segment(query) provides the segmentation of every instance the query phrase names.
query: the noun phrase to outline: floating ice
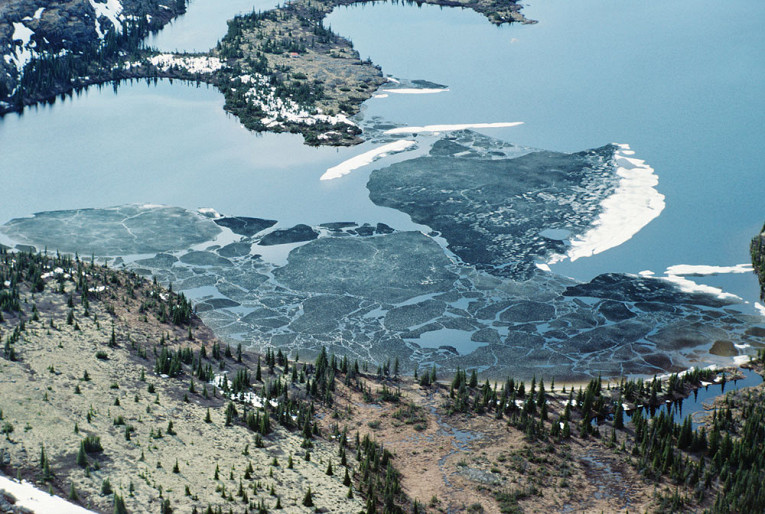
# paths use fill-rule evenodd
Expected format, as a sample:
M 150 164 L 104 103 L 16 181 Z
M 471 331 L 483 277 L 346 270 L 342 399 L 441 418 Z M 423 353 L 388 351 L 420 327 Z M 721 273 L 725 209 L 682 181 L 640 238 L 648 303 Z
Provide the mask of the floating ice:
M 602 212 L 587 232 L 571 241 L 571 247 L 566 254 L 572 261 L 597 254 L 620 245 L 627 241 L 661 213 L 665 207 L 664 196 L 655 189 L 658 179 L 653 169 L 642 160 L 628 157 L 632 152 L 627 144 L 621 144 L 615 153 L 614 160 L 617 167 L 616 174 L 621 178 L 615 192 L 601 203 Z M 563 256 L 556 256 L 550 261 L 553 263 L 562 260 Z
M 392 88 L 390 89 L 382 89 L 383 93 L 402 94 L 433 94 L 450 91 L 448 88 Z
M 735 294 L 724 292 L 722 289 L 711 286 L 696 283 L 689 279 L 676 275 L 669 275 L 665 277 L 660 277 L 660 279 L 673 283 L 682 291 L 688 293 L 703 293 L 713 295 L 721 299 L 741 300 L 741 298 Z
M 390 153 L 404 151 L 415 145 L 415 141 L 407 140 L 400 140 L 386 144 L 356 156 L 328 169 L 320 178 L 320 180 L 332 180 L 346 175 L 354 170 L 372 163 L 373 161 Z
M 695 276 L 704 276 L 722 274 L 748 273 L 753 271 L 752 265 L 744 263 L 733 266 L 694 265 L 674 265 L 667 268 L 666 275 Z
M 383 133 L 392 135 L 397 134 L 407 134 L 428 133 L 454 131 L 470 129 L 493 128 L 501 128 L 518 126 L 524 122 L 497 122 L 495 123 L 484 123 L 450 124 L 429 125 L 418 127 L 401 127 L 387 130 Z

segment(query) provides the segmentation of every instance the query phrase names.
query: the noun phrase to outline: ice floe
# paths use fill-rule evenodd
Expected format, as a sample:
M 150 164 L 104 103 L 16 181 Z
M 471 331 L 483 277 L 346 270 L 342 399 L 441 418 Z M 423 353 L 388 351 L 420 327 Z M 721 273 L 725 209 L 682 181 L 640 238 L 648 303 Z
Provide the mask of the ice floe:
M 493 128 L 504 128 L 517 126 L 523 124 L 523 122 L 497 122 L 495 123 L 478 123 L 456 124 L 444 124 L 409 127 L 400 127 L 387 130 L 383 133 L 392 135 L 397 134 L 434 133 L 439 132 L 455 131 L 470 129 Z
M 450 91 L 448 88 L 392 88 L 388 89 L 382 89 L 381 91 L 385 93 L 400 94 L 433 94 Z
M 674 265 L 667 268 L 665 274 L 679 276 L 704 276 L 722 274 L 748 273 L 753 271 L 752 265 L 744 263 L 733 266 L 694 265 Z
M 381 146 L 356 156 L 328 169 L 320 178 L 320 180 L 332 180 L 343 176 L 361 167 L 368 165 L 377 159 L 385 156 L 391 153 L 404 151 L 415 145 L 415 141 L 407 140 L 399 140 Z
M 602 211 L 589 230 L 571 241 L 571 246 L 566 255 L 572 261 L 597 254 L 620 245 L 629 240 L 646 225 L 660 214 L 665 207 L 664 196 L 657 191 L 658 179 L 653 169 L 642 160 L 631 157 L 632 152 L 627 144 L 620 144 L 614 155 L 614 162 L 617 167 L 616 172 L 620 180 L 615 192 L 604 200 L 601 204 Z M 564 256 L 553 256 L 551 263 L 561 261 Z
M 0 491 L 4 491 L 12 495 L 16 500 L 15 506 L 25 508 L 39 514 L 47 513 L 68 514 L 89 514 L 93 512 L 77 505 L 71 503 L 59 497 L 47 493 L 38 489 L 26 481 L 19 482 L 0 475 Z
M 728 293 L 719 288 L 711 286 L 696 283 L 691 280 L 678 275 L 668 275 L 664 277 L 660 277 L 660 279 L 670 282 L 676 285 L 681 291 L 689 293 L 701 293 L 713 295 L 721 299 L 742 300 L 739 296 L 732 293 Z

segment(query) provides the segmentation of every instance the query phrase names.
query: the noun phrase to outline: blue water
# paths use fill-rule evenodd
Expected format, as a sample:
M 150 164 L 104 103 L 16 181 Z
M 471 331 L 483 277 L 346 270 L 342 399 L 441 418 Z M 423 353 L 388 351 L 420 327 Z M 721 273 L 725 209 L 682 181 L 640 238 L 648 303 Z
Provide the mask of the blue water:
M 412 79 L 420 78 L 449 85 L 449 94 L 397 96 L 369 101 L 367 113 L 407 124 L 524 121 L 524 126 L 484 132 L 523 145 L 572 152 L 613 142 L 626 143 L 659 174 L 659 191 L 666 196 L 666 210 L 626 244 L 596 256 L 553 266 L 553 271 L 585 280 L 604 271 L 638 272 L 647 268 L 660 274 L 673 263 L 727 265 L 749 262 L 748 243 L 765 219 L 761 201 L 765 196 L 760 150 L 765 137 L 761 121 L 765 118 L 765 30 L 765 4 L 748 0 L 734 0 L 723 5 L 705 0 L 655 3 L 601 0 L 541 0 L 524 8 L 524 14 L 540 22 L 535 25 L 494 28 L 475 12 L 424 6 L 417 8 L 380 3 L 338 9 L 328 18 L 333 30 L 351 38 L 362 57 L 369 57 L 391 75 Z M 746 274 L 746 280 L 721 278 L 725 288 L 750 300 L 758 297 L 755 277 Z
M 365 103 L 365 114 L 404 124 L 524 121 L 521 127 L 483 131 L 516 143 L 553 150 L 576 151 L 613 142 L 626 142 L 656 170 L 667 205 L 662 215 L 626 243 L 597 256 L 554 266 L 553 271 L 585 280 L 601 272 L 653 270 L 658 273 L 673 264 L 731 265 L 749 261 L 748 240 L 761 228 L 765 215 L 760 205 L 765 191 L 758 151 L 764 138 L 761 120 L 765 118 L 765 30 L 765 5 L 751 0 L 732 0 L 723 6 L 706 0 L 656 3 L 596 0 L 545 0 L 525 7 L 526 16 L 539 20 L 537 25 L 494 27 L 484 17 L 468 10 L 375 3 L 336 10 L 326 22 L 336 31 L 351 38 L 362 57 L 369 57 L 389 74 L 408 79 L 425 79 L 448 85 L 450 92 L 433 95 L 393 95 Z M 4 180 L 4 200 L 0 206 L 0 222 L 35 211 L 140 202 L 215 208 L 222 212 L 279 219 L 284 225 L 332 221 L 385 222 L 402 230 L 413 226 L 406 215 L 371 205 L 364 188 L 369 169 L 326 183 L 317 179 L 327 168 L 370 148 L 314 149 L 303 146 L 298 135 L 251 135 L 222 111 L 222 97 L 213 89 L 161 82 L 155 87 L 141 83 L 122 87 L 116 97 L 110 89 L 92 89 L 81 97 L 0 120 L 0 172 Z M 148 43 L 164 49 L 207 49 L 225 33 L 225 20 L 239 12 L 270 7 L 261 0 L 196 0 L 189 5 L 189 13 Z M 748 275 L 714 277 L 715 284 L 750 300 L 757 299 L 757 280 Z
M 715 398 L 728 392 L 759 385 L 763 380 L 759 374 L 749 370 L 741 370 L 744 374 L 744 378 L 739 380 L 722 382 L 699 388 L 686 399 L 676 403 L 666 404 L 657 409 L 646 409 L 646 413 L 652 416 L 663 413 L 671 412 L 675 422 L 679 424 L 683 422 L 686 416 L 691 416 L 694 428 L 699 426 L 696 416 L 705 411 L 704 404 L 711 405 Z M 625 412 L 625 420 L 631 419 L 631 415 Z
M 275 0 L 191 0 L 188 5 L 186 14 L 175 19 L 161 31 L 147 39 L 146 44 L 163 51 L 198 52 L 205 52 L 214 47 L 226 32 L 227 28 L 226 22 L 237 14 L 268 10 L 276 7 L 279 2 Z
M 211 87 L 161 81 L 155 86 L 140 82 L 121 87 L 116 95 L 111 87 L 93 88 L 72 100 L 57 102 L 52 106 L 27 109 L 22 116 L 10 115 L 0 120 L 0 174 L 3 178 L 3 200 L 0 204 L 0 222 L 41 211 L 142 203 L 174 205 L 192 209 L 211 207 L 224 214 L 261 217 L 278 220 L 283 227 L 305 222 L 312 225 L 339 220 L 374 223 L 381 222 L 410 229 L 414 226 L 405 214 L 373 205 L 365 195 L 366 174 L 351 175 L 342 181 L 318 181 L 326 169 L 364 150 L 357 148 L 314 148 L 303 145 L 301 136 L 286 134 L 253 134 L 242 127 L 237 119 L 223 112 L 223 96 Z

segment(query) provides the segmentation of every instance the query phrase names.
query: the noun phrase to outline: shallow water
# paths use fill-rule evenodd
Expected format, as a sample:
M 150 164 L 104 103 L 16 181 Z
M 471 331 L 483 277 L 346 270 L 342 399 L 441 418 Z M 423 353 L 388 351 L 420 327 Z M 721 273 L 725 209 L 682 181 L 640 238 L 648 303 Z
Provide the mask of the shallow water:
M 744 374 L 744 378 L 737 380 L 731 380 L 702 387 L 693 392 L 689 397 L 679 402 L 675 403 L 666 404 L 657 409 L 652 409 L 649 413 L 651 416 L 670 411 L 672 413 L 675 423 L 681 424 L 687 416 L 691 416 L 694 428 L 699 427 L 698 417 L 706 411 L 705 404 L 710 407 L 715 399 L 727 392 L 734 391 L 744 388 L 756 386 L 763 382 L 763 378 L 758 374 L 750 370 L 741 370 Z M 631 419 L 631 415 L 625 413 L 625 419 Z

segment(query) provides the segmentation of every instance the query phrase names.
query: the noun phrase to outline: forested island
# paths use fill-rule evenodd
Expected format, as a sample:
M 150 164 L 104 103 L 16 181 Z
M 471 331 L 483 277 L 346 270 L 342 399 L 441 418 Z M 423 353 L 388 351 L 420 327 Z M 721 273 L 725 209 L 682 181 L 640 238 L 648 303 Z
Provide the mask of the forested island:
M 553 379 L 487 381 L 470 369 L 444 376 L 434 367 L 401 377 L 397 360 L 375 365 L 321 352 L 313 362 L 269 349 L 263 356 L 221 343 L 199 320 L 185 297 L 142 277 L 72 256 L 0 251 L 0 256 L 0 399 L 0 471 L 98 512 L 267 512 L 279 510 L 349 512 L 520 512 L 537 509 L 759 512 L 765 508 L 765 448 L 763 384 L 721 395 L 706 417 L 677 422 L 672 415 L 684 398 L 741 377 L 739 370 L 696 370 L 645 380 L 594 380 L 581 384 L 556 384 Z M 12 494 L 2 493 L 0 501 L 9 512 L 22 512 Z M 761 353 L 748 367 L 762 375 L 765 353 Z
M 75 1 L 46 3 L 23 0 L 12 0 L 0 5 L 0 50 L 5 58 L 0 61 L 0 114 L 21 111 L 24 107 L 73 94 L 91 85 L 134 79 L 173 78 L 211 84 L 219 88 L 226 98 L 225 109 L 238 117 L 247 128 L 257 131 L 290 132 L 303 134 L 308 145 L 346 145 L 360 143 L 360 128 L 349 119 L 385 80 L 380 69 L 368 61 L 362 61 L 350 42 L 323 26 L 323 20 L 335 7 L 359 3 L 354 0 L 297 0 L 275 9 L 236 17 L 229 22 L 228 32 L 215 48 L 204 54 L 162 54 L 144 46 L 144 38 L 186 10 L 185 0 L 121 0 L 111 0 L 106 3 Z M 429 0 L 421 3 L 468 8 L 483 14 L 494 24 L 526 21 L 514 0 Z

